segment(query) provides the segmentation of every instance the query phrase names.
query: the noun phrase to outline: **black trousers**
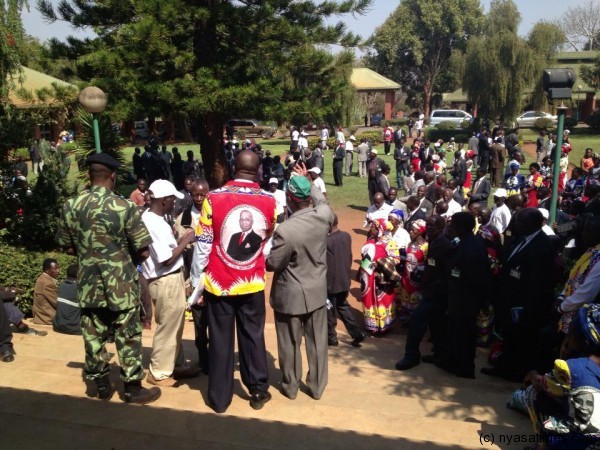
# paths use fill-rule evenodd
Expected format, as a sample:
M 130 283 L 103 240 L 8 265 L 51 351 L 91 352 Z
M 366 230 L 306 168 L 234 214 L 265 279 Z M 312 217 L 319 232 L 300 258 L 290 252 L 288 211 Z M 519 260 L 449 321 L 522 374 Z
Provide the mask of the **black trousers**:
M 237 329 L 237 337 L 241 378 L 243 383 L 251 393 L 268 390 L 268 371 L 264 335 L 265 313 L 265 301 L 264 290 L 256 293 L 237 296 L 224 296 L 218 297 L 208 292 L 203 293 L 207 304 L 208 325 L 210 330 L 209 343 L 210 348 L 209 357 L 209 374 L 208 397 L 209 405 L 216 409 L 226 409 L 232 401 L 234 380 L 234 353 L 235 333 Z
M 199 359 L 199 366 L 205 373 L 208 372 L 209 366 L 209 351 L 208 346 L 209 342 L 208 337 L 208 326 L 207 307 L 204 305 L 194 305 L 191 307 L 191 311 L 194 323 L 195 335 L 195 345 L 198 351 Z
M 391 141 L 384 141 L 384 151 L 385 155 L 389 155 L 389 154 L 391 150 Z
M 473 376 L 475 368 L 474 362 L 476 351 L 476 330 L 475 317 L 448 316 L 448 356 L 447 360 L 455 369 L 456 375 L 469 376 Z
M 442 300 L 438 298 L 422 298 L 417 307 L 413 312 L 410 317 L 405 348 L 405 354 L 404 358 L 411 361 L 420 362 L 421 355 L 420 350 L 420 344 L 429 326 L 433 343 L 433 353 L 437 355 L 443 351 L 447 331 L 446 327 L 445 306 Z
M 4 351 L 9 350 L 13 348 L 12 339 L 12 333 L 8 316 L 3 304 L 0 308 L 0 351 Z
M 333 170 L 334 182 L 336 186 L 343 186 L 343 161 L 339 161 L 339 162 L 335 161 L 333 166 Z
M 336 311 L 346 328 L 351 337 L 354 339 L 360 338 L 362 333 L 353 316 L 351 308 L 347 301 L 348 291 L 339 293 L 326 295 L 332 304 L 332 308 L 327 310 L 328 332 L 328 338 L 329 342 L 333 342 L 337 341 L 336 324 L 337 324 Z

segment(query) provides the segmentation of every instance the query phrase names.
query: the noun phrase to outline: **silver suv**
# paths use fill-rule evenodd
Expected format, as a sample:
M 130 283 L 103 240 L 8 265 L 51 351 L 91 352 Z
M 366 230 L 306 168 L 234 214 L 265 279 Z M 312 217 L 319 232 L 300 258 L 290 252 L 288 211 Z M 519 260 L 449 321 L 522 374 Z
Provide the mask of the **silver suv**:
M 456 109 L 444 109 L 442 110 L 433 110 L 430 116 L 429 125 L 435 126 L 442 122 L 453 122 L 458 127 L 465 121 L 472 121 L 472 116 L 468 113 L 464 111 Z

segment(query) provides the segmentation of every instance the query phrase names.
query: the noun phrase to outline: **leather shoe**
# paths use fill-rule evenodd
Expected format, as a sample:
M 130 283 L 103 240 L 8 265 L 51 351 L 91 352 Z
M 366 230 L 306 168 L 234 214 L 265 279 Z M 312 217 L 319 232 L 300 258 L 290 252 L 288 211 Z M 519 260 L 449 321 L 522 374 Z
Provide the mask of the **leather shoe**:
M 269 391 L 256 391 L 251 394 L 250 405 L 254 410 L 258 410 L 262 409 L 267 402 L 271 400 L 272 396 Z
M 339 341 L 335 340 L 337 341 L 330 341 L 328 342 L 328 346 L 339 346 Z
M 282 387 L 280 390 L 281 394 L 291 400 L 295 400 L 297 397 L 297 391 L 293 393 L 289 393 L 284 390 Z
M 8 349 L 1 352 L 0 353 L 0 357 L 2 361 L 8 363 L 14 361 L 14 352 L 12 349 Z
M 421 362 L 428 364 L 435 364 L 439 359 L 440 358 L 435 355 L 425 355 L 421 357 Z
M 395 369 L 401 371 L 408 370 L 420 364 L 419 363 L 418 361 L 409 360 L 405 358 L 395 364 Z
M 365 336 L 366 335 L 362 334 L 361 335 L 353 339 L 353 341 L 351 341 L 351 345 L 355 347 L 360 347 L 362 342 L 365 340 Z
M 178 368 L 176 367 L 173 372 L 173 373 L 172 377 L 176 380 L 188 378 L 193 378 L 199 376 L 201 372 L 201 368 L 187 367 L 182 367 Z
M 164 379 L 155 379 L 153 375 L 150 373 L 147 374 L 146 380 L 148 383 L 156 386 L 167 387 L 175 387 L 177 386 L 177 382 L 173 377 L 169 377 Z

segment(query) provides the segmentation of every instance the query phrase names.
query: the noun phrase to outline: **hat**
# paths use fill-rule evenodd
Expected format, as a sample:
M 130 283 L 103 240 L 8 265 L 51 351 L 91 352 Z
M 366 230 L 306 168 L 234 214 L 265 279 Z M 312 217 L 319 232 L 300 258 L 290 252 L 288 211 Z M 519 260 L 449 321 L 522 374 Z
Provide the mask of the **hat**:
M 470 157 L 468 158 L 473 158 L 475 154 L 474 150 L 469 150 L 465 153 Z
M 450 139 L 451 142 L 454 142 L 455 140 L 454 136 L 453 138 L 452 136 Z
M 321 173 L 321 169 L 317 167 L 314 167 L 310 169 L 309 168 L 308 172 L 312 172 L 318 175 L 322 174 Z
M 442 145 L 438 142 L 436 142 L 434 145 L 434 147 L 438 148 Z
M 422 219 L 418 219 L 411 223 L 410 227 L 413 228 L 417 229 L 417 232 L 418 230 L 420 234 L 424 234 L 426 230 L 426 222 Z
M 565 131 L 564 129 L 564 134 L 570 135 L 568 134 L 570 134 L 570 130 L 566 129 Z
M 514 169 L 519 169 L 520 167 L 520 165 L 518 163 L 514 162 L 510 164 L 510 168 L 511 170 Z
M 277 184 L 279 183 L 278 179 L 273 177 L 269 179 L 269 184 Z
M 98 164 L 103 165 L 114 171 L 121 165 L 118 160 L 106 153 L 97 153 L 88 157 L 86 161 L 88 165 L 94 164 Z
M 157 199 L 171 196 L 175 196 L 176 198 L 183 199 L 184 195 L 178 191 L 172 183 L 166 180 L 160 179 L 155 181 L 150 185 L 149 189 L 152 193 L 153 197 Z
M 370 150 L 370 153 L 376 155 L 378 154 L 378 151 L 374 148 Z
M 351 135 L 349 138 L 350 141 L 356 141 L 356 139 L 354 135 Z
M 432 155 L 432 161 L 436 161 L 436 162 L 440 160 L 440 156 L 436 154 Z
M 493 196 L 499 198 L 507 198 L 507 193 L 506 189 L 502 188 L 498 188 L 494 193 Z
M 396 220 L 403 221 L 404 219 L 404 213 L 402 210 L 398 209 L 394 209 L 389 213 L 388 217 L 392 217 L 398 219 Z
M 291 177 L 288 183 L 287 190 L 288 192 L 295 201 L 304 201 L 310 196 L 311 184 L 310 182 L 305 176 L 295 176 Z
M 544 218 L 544 219 L 548 220 L 549 218 L 549 211 L 547 209 L 543 208 L 539 208 L 540 213 L 541 213 Z

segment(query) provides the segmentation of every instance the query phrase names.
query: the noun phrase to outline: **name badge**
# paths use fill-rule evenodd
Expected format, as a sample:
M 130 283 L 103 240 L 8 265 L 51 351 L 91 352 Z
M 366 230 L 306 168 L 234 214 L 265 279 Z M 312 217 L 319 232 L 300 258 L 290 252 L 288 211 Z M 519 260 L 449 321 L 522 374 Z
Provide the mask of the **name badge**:
M 428 258 L 428 265 L 432 267 L 435 267 L 436 265 L 435 259 L 431 258 Z
M 460 270 L 455 268 L 451 272 L 451 276 L 455 278 L 460 278 Z
M 511 236 L 512 234 L 510 230 L 506 230 L 505 235 L 507 236 Z
M 521 278 L 521 272 L 519 270 L 513 269 L 510 272 L 510 276 L 518 280 Z

